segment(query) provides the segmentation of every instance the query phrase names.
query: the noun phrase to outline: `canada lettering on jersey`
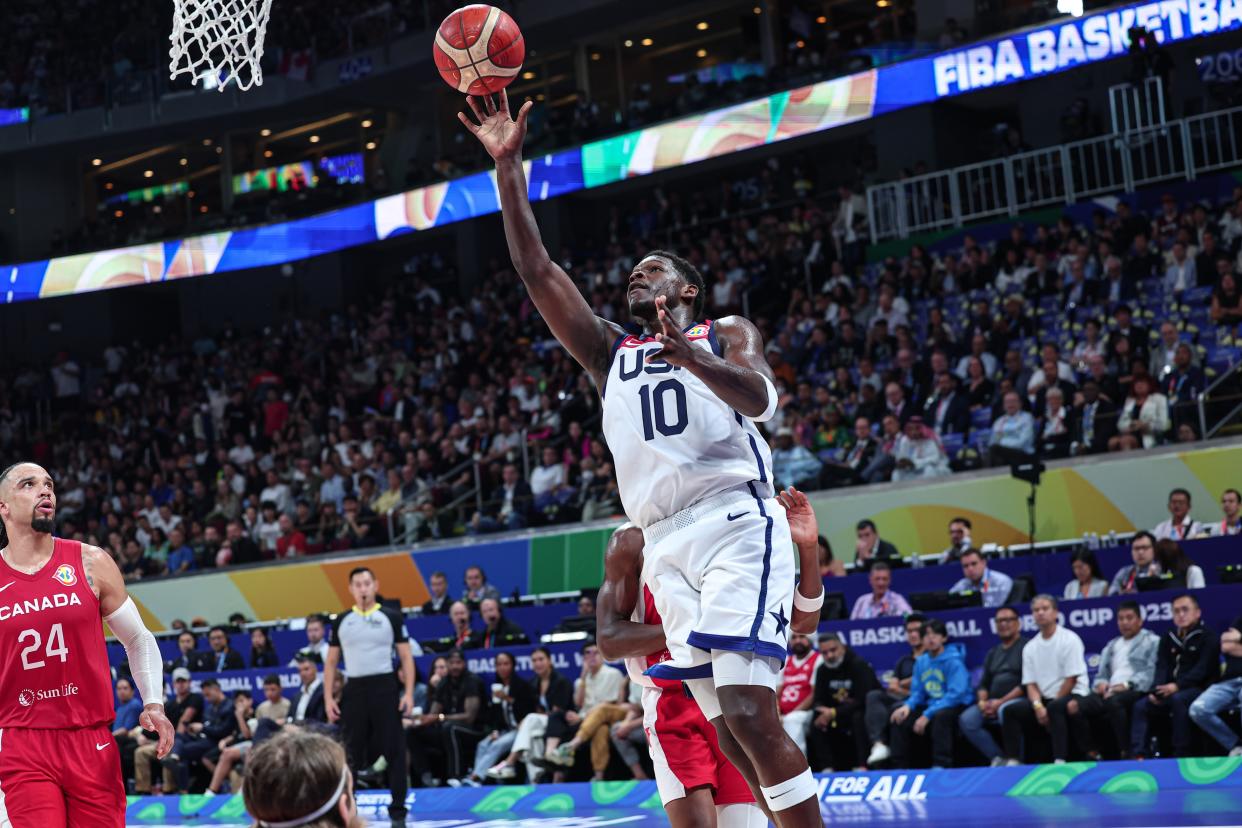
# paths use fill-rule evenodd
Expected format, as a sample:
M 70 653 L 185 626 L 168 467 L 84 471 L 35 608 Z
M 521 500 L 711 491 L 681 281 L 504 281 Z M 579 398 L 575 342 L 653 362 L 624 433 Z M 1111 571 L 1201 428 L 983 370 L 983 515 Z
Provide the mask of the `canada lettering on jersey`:
M 82 602 L 76 593 L 57 593 L 53 595 L 45 595 L 40 598 L 28 599 L 8 604 L 0 605 L 0 622 L 9 620 L 29 614 L 56 608 L 62 608 L 72 606 L 80 606 Z

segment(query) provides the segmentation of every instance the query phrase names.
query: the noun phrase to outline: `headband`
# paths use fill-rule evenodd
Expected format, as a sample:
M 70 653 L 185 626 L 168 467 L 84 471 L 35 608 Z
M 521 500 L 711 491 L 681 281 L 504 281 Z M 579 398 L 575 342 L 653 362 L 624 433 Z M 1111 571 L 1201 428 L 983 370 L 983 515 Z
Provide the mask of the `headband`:
M 260 820 L 259 824 L 265 828 L 294 828 L 311 822 L 325 815 L 340 799 L 344 792 L 348 779 L 349 772 L 347 762 L 342 769 L 340 781 L 331 797 L 320 807 L 311 813 L 302 817 L 285 821 L 268 821 Z

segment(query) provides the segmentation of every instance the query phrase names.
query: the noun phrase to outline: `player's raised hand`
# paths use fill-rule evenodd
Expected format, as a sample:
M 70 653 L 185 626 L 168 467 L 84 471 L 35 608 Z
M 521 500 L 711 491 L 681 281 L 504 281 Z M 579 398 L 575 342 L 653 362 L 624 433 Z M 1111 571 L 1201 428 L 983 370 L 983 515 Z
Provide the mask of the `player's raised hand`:
M 139 722 L 143 729 L 156 732 L 158 736 L 157 751 L 157 758 L 162 759 L 171 751 L 174 741 L 174 727 L 165 714 L 163 704 L 157 702 L 145 705 Z
M 655 301 L 660 329 L 655 338 L 663 347 L 660 351 L 654 352 L 647 357 L 647 362 L 656 362 L 663 361 L 673 365 L 685 367 L 693 363 L 697 357 L 697 351 L 676 323 L 667 307 L 667 298 L 663 296 L 656 296 Z
M 817 544 L 819 532 L 816 516 L 805 493 L 798 490 L 791 486 L 777 495 L 785 509 L 790 529 L 791 538 L 796 545 L 813 545 Z
M 490 156 L 497 161 L 513 158 L 520 154 L 526 131 L 528 114 L 534 102 L 528 101 L 522 105 L 515 120 L 511 115 L 506 90 L 499 92 L 499 105 L 489 96 L 466 96 L 467 103 L 476 118 L 477 123 L 463 112 L 458 112 L 458 118 L 480 141 Z

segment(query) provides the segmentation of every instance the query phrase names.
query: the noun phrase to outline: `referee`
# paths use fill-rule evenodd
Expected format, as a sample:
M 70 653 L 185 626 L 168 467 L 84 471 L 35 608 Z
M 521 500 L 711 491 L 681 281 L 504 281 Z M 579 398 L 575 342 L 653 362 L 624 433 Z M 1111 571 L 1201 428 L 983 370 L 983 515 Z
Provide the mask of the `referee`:
M 400 612 L 377 604 L 378 582 L 371 569 L 359 566 L 349 573 L 349 589 L 355 601 L 353 608 L 337 615 L 323 675 L 323 693 L 329 722 L 341 721 L 349 763 L 355 772 L 370 766 L 369 746 L 377 741 L 386 760 L 392 799 L 388 812 L 393 826 L 404 826 L 406 817 L 407 763 L 401 714 L 413 712 L 414 667 L 410 645 Z M 339 707 L 333 693 L 343 649 L 348 676 Z M 400 695 L 398 681 L 394 674 L 392 655 L 394 646 L 400 659 L 404 688 Z

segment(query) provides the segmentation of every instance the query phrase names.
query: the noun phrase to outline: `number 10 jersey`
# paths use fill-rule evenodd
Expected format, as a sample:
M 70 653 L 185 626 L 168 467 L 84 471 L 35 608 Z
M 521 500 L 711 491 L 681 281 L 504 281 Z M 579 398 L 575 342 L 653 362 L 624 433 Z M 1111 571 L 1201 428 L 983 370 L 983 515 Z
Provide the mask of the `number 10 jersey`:
M 36 574 L 21 573 L 0 560 L 0 655 L 4 659 L 0 675 L 0 728 L 68 729 L 111 723 L 115 716 L 109 664 L 103 635 L 99 603 L 84 575 L 80 542 L 56 538 L 52 557 Z
M 613 345 L 603 399 L 603 431 L 613 457 L 622 505 L 629 520 L 644 529 L 702 499 L 753 481 L 759 498 L 772 497 L 770 448 L 752 421 L 732 409 L 691 371 L 662 361 L 647 363 L 647 357 L 661 350 L 661 344 L 650 336 L 622 335 Z M 713 321 L 692 324 L 684 332 L 692 346 L 720 355 Z

